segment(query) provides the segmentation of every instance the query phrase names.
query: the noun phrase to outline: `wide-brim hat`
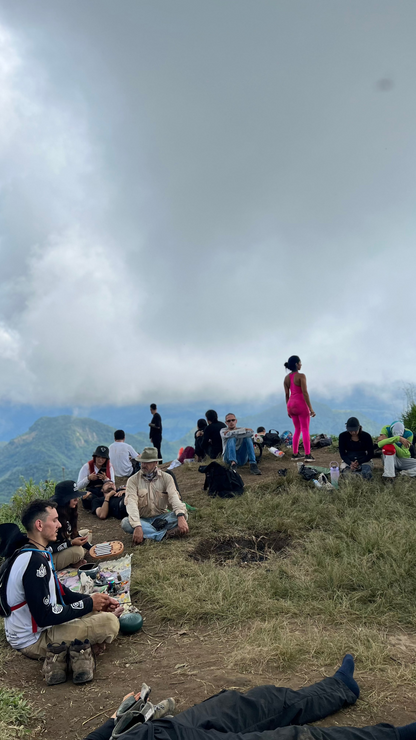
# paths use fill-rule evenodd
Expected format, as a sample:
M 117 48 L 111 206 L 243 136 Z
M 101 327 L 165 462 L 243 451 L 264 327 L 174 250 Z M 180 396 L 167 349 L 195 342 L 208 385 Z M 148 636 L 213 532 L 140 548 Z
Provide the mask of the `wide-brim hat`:
M 162 460 L 162 458 L 158 458 L 158 453 L 156 448 L 152 447 L 145 447 L 141 455 L 140 459 L 140 463 L 155 462 L 163 461 Z
M 0 525 L 0 556 L 5 558 L 9 557 L 18 549 L 28 542 L 28 538 L 19 528 L 15 523 L 4 523 Z
M 109 449 L 107 446 L 101 445 L 97 447 L 95 451 L 92 455 L 93 458 L 97 456 L 104 458 L 109 459 L 110 455 L 109 454 Z
M 60 506 L 64 506 L 72 499 L 81 497 L 83 494 L 83 492 L 76 489 L 76 482 L 72 480 L 60 481 L 55 487 L 54 495 L 52 500 L 56 502 Z

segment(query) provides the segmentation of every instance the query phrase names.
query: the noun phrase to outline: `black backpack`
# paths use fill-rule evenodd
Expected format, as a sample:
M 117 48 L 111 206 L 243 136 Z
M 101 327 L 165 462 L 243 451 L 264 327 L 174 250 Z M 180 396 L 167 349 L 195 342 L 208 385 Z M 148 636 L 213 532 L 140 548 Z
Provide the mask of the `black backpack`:
M 321 448 L 326 446 L 330 446 L 332 443 L 332 438 L 329 436 L 325 434 L 319 434 L 311 440 L 311 447 L 316 448 Z
M 11 614 L 11 610 L 7 602 L 7 585 L 11 569 L 18 556 L 23 552 L 30 548 L 22 548 L 18 549 L 9 557 L 3 562 L 0 568 L 0 617 L 5 618 L 9 617 Z M 36 551 L 35 549 L 30 551 Z
M 277 446 L 282 443 L 282 441 L 277 430 L 273 429 L 270 429 L 267 433 L 263 435 L 263 444 L 268 447 L 275 446 Z
M 208 495 L 212 497 L 231 498 L 242 495 L 244 488 L 244 484 L 242 478 L 235 470 L 228 469 L 214 461 L 206 466 L 199 466 L 199 472 L 205 473 L 204 491 L 208 489 Z

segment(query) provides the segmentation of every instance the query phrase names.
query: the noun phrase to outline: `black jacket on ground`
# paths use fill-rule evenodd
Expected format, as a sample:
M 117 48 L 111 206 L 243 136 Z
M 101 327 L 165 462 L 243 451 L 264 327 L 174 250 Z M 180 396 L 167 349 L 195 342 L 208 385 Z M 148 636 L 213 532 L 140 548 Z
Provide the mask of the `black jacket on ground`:
M 309 723 L 318 721 L 356 701 L 356 697 L 343 682 L 335 678 L 327 678 L 320 682 L 297 691 L 271 686 L 261 686 L 242 694 L 236 691 L 225 691 L 173 717 L 137 725 L 123 735 L 123 740 L 398 740 L 398 733 L 394 727 L 386 724 L 366 728 L 305 726 Z M 108 720 L 102 727 L 90 733 L 85 740 L 109 740 L 114 726 L 114 720 Z
M 205 453 L 209 455 L 211 459 L 217 458 L 222 452 L 222 440 L 219 431 L 227 426 L 221 420 L 207 425 L 204 431 L 203 442 L 203 448 Z

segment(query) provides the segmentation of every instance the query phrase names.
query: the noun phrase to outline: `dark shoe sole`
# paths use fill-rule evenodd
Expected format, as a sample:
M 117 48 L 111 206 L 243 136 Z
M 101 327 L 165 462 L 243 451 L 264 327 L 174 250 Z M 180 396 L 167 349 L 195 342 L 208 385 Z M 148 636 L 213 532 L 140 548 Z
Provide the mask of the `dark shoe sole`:
M 64 674 L 60 678 L 56 677 L 57 678 L 52 677 L 48 680 L 46 680 L 46 684 L 49 686 L 57 685 L 63 683 L 67 681 L 67 676 L 68 675 Z
M 93 675 L 92 675 L 85 673 L 81 673 L 73 676 L 73 683 L 77 685 L 89 682 L 93 680 Z

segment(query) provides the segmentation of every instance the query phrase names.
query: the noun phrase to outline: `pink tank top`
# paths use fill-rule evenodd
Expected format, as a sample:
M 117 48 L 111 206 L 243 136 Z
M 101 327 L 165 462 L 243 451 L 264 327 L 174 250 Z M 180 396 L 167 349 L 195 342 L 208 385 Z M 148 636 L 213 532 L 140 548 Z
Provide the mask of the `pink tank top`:
M 308 407 L 304 398 L 301 386 L 297 386 L 294 382 L 294 372 L 290 376 L 290 388 L 291 394 L 287 406 L 288 410 L 293 414 L 298 415 L 308 415 L 309 411 Z
M 299 396 L 299 395 L 303 397 L 303 393 L 301 387 L 302 386 L 297 386 L 294 382 L 294 377 L 295 373 L 290 374 L 290 384 L 291 396 Z

